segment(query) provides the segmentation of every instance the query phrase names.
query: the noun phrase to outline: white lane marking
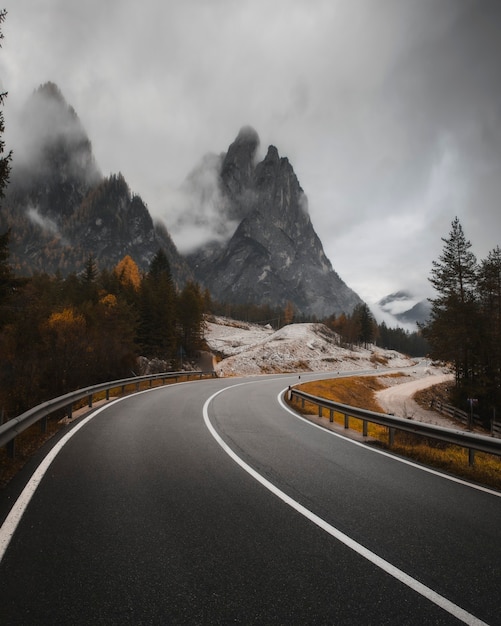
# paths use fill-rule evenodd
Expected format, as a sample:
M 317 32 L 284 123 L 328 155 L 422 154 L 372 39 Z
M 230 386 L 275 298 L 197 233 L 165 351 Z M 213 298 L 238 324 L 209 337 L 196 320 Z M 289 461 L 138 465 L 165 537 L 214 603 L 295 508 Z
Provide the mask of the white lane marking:
M 64 445 L 86 424 L 93 418 L 105 409 L 125 398 L 120 398 L 109 403 L 99 408 L 80 422 L 59 441 L 49 452 L 44 458 L 33 474 L 13 506 L 0 529 L 0 564 L 16 529 L 28 505 L 43 477 L 51 464 Z
M 220 390 L 208 398 L 203 407 L 203 419 L 210 433 L 223 450 L 243 469 L 272 493 L 320 528 L 393 577 L 466 624 L 473 626 L 487 626 L 487 624 L 418 581 L 369 550 L 334 527 L 286 494 L 261 475 L 236 454 L 224 441 L 212 425 L 208 413 L 208 407 L 216 397 L 222 393 L 238 386 L 252 383 L 241 383 Z
M 115 399 L 102 406 L 94 411 L 75 426 L 53 447 L 40 463 L 11 509 L 0 529 L 0 564 L 3 558 L 14 533 L 23 515 L 37 488 L 52 462 L 63 447 L 81 428 L 100 413 L 106 409 L 117 403 L 135 396 L 152 391 L 156 391 L 165 387 L 153 387 L 130 395 Z M 187 383 L 176 383 L 170 386 L 185 384 Z
M 1 563 L 9 544 L 20 521 L 28 505 L 43 477 L 51 464 L 64 445 L 86 424 L 92 419 L 100 413 L 111 406 L 121 401 L 141 394 L 159 390 L 165 387 L 154 387 L 126 396 L 122 397 L 107 403 L 94 411 L 75 426 L 53 447 L 39 465 L 33 474 L 11 509 L 0 529 L 0 563 Z M 170 387 L 187 384 L 192 381 L 171 384 Z
M 367 446 L 367 443 L 362 443 L 325 428 L 318 424 L 309 420 L 293 410 L 283 400 L 283 394 L 287 391 L 287 387 L 279 393 L 277 397 L 278 402 L 284 410 L 290 413 L 295 417 L 314 427 L 319 429 L 326 433 L 344 440 L 354 445 L 359 446 L 368 451 L 383 455 L 396 461 L 413 467 L 417 469 L 440 477 L 450 481 L 455 482 L 473 489 L 484 492 L 497 497 L 501 497 L 501 492 L 492 490 L 487 487 L 470 482 L 454 476 L 443 473 L 438 470 L 418 464 L 410 460 L 373 447 Z

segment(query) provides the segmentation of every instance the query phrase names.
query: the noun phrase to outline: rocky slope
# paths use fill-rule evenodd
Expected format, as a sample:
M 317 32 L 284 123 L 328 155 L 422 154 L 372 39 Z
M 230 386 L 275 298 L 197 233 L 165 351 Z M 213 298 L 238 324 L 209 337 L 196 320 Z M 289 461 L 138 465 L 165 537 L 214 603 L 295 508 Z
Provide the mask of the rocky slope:
M 68 273 L 81 270 L 89 256 L 93 255 L 99 268 L 112 268 L 128 253 L 142 269 L 147 269 L 151 260 L 161 247 L 167 255 L 175 281 L 182 283 L 192 275 L 165 228 L 155 224 L 146 206 L 140 197 L 132 194 L 121 174 L 103 177 L 94 159 L 91 143 L 75 111 L 67 103 L 56 85 L 47 82 L 34 92 L 22 113 L 21 125 L 23 129 L 20 142 L 15 149 L 12 173 L 0 215 L 0 233 L 11 227 L 11 264 L 18 273 L 29 274 L 36 271 Z
M 122 174 L 103 177 L 94 158 L 91 143 L 76 113 L 53 83 L 47 83 L 35 91 L 22 114 L 22 133 L 15 149 L 12 173 L 0 214 L 0 233 L 11 228 L 10 263 L 18 274 L 41 272 L 68 274 L 81 271 L 91 255 L 100 269 L 110 269 L 129 254 L 143 271 L 160 248 L 166 252 L 175 282 L 181 285 L 193 277 L 211 292 L 212 298 L 223 303 L 263 305 L 283 309 L 292 305 L 296 318 L 303 316 L 322 318 L 333 314 L 350 313 L 361 300 L 334 271 L 310 220 L 306 197 L 288 159 L 280 156 L 275 146 L 269 146 L 265 158 L 257 163 L 259 137 L 252 128 L 244 127 L 224 154 L 205 158 L 188 178 L 186 184 L 196 197 L 206 221 L 198 225 L 215 235 L 211 241 L 198 245 L 187 258 L 180 255 L 166 227 L 153 221 L 146 205 L 138 195 L 132 194 Z M 200 219 L 196 212 L 186 211 L 183 218 L 192 226 Z
M 192 253 L 187 259 L 197 279 L 209 289 L 214 298 L 221 301 L 242 304 L 255 302 L 282 309 L 290 301 L 299 315 L 322 317 L 343 312 L 350 313 L 361 300 L 342 280 L 334 270 L 311 223 L 307 205 L 307 199 L 288 159 L 280 156 L 275 146 L 269 146 L 266 156 L 260 163 L 254 163 L 259 139 L 253 128 L 245 127 L 230 146 L 221 163 L 219 175 L 220 200 L 219 212 L 227 222 L 235 222 L 237 225 L 232 235 L 221 241 L 213 241 Z

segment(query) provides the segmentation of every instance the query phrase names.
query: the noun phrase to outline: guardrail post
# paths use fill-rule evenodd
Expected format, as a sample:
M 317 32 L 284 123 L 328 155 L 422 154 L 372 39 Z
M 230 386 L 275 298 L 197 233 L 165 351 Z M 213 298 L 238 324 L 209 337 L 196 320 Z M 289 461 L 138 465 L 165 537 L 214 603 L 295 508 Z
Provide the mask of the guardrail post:
M 389 427 L 389 445 L 391 448 L 394 444 L 395 432 L 395 428 L 391 427 Z
M 368 435 L 368 424 L 367 420 L 363 420 L 363 437 L 367 437 Z
M 72 418 L 72 404 L 70 404 L 67 408 L 67 416 L 70 421 Z
M 468 448 L 468 462 L 469 466 L 474 466 L 475 462 L 475 450 L 471 448 Z
M 93 395 L 91 394 L 89 394 L 88 401 L 88 407 L 90 408 L 92 407 L 93 399 Z
M 47 416 L 46 416 L 42 418 L 40 422 L 40 432 L 44 434 L 47 430 Z
M 330 409 L 329 414 L 329 421 L 332 423 L 334 420 L 334 410 L 332 409 Z
M 318 408 L 318 415 L 319 417 L 323 417 L 323 411 L 322 406 L 319 405 Z
M 106 390 L 106 400 L 108 401 L 110 396 L 109 391 L 111 390 L 107 389 Z
M 344 428 L 347 429 L 349 428 L 349 416 L 348 414 L 344 414 Z

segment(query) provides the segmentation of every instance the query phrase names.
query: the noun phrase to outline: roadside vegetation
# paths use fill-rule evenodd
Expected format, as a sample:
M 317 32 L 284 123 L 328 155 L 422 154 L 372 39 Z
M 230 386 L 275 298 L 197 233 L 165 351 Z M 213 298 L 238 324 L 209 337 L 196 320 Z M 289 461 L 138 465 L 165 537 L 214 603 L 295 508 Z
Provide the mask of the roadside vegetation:
M 501 490 L 501 458 L 477 452 L 474 466 L 468 466 L 468 451 L 462 448 L 409 433 L 396 431 L 393 445 L 390 450 L 388 443 L 388 428 L 374 424 L 368 424 L 368 442 L 394 453 L 438 469 L 455 476 L 464 478 L 480 484 Z M 388 386 L 384 383 L 385 376 L 367 376 L 315 381 L 301 384 L 298 388 L 307 393 L 345 404 L 378 412 L 385 412 L 375 399 L 375 392 Z M 430 405 L 430 399 L 434 391 L 432 387 L 419 393 L 413 398 L 427 409 Z M 304 408 L 298 408 L 298 403 L 290 403 L 291 407 L 305 415 L 318 415 L 318 407 L 306 401 Z M 362 421 L 350 417 L 350 429 L 362 433 Z M 334 420 L 337 424 L 344 425 L 344 414 L 334 413 Z M 446 388 L 442 385 L 437 388 L 436 393 L 443 397 Z M 323 421 L 327 427 L 329 423 L 329 417 L 324 410 Z M 399 374 L 391 374 L 386 376 L 402 376 Z

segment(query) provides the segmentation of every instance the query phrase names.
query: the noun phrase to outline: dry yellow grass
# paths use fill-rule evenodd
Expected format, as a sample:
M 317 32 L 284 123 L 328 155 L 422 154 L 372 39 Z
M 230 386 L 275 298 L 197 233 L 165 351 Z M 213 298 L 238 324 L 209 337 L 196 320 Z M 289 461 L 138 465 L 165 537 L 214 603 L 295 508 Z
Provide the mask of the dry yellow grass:
M 468 451 L 459 447 L 426 440 L 422 437 L 397 431 L 391 451 L 396 453 L 453 474 L 496 489 L 501 490 L 501 461 L 499 457 L 476 452 L 474 466 L 468 466 Z M 386 387 L 383 381 L 386 376 L 377 376 L 341 378 L 304 383 L 298 387 L 307 393 L 345 404 L 378 412 L 384 412 L 375 399 L 375 392 Z M 388 448 L 388 428 L 374 424 L 368 424 L 368 436 L 377 439 L 381 447 Z M 318 409 L 316 405 L 306 402 L 305 407 L 300 409 L 303 414 L 318 415 Z M 362 421 L 350 418 L 350 428 L 362 432 Z M 344 414 L 334 413 L 334 421 L 344 424 Z M 328 412 L 324 410 L 324 418 L 329 419 Z M 291 405 L 297 410 L 298 404 Z M 398 374 L 388 376 L 402 376 Z

